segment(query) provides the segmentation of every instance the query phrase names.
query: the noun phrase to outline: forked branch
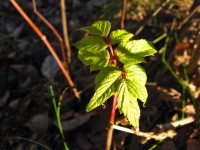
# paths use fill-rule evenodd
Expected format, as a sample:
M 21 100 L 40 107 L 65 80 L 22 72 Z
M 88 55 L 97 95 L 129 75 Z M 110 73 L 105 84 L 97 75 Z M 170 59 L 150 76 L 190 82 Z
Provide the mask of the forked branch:
M 15 0 L 10 0 L 10 1 L 12 4 L 22 16 L 31 27 L 41 39 L 47 47 L 50 52 L 54 58 L 62 72 L 72 89 L 77 99 L 80 99 L 80 96 L 72 80 L 68 71 L 69 70 L 66 70 L 58 56 L 55 52 L 54 48 L 52 47 L 50 43 L 46 37 L 41 31 L 27 15 Z
M 43 16 L 37 9 L 35 0 L 32 0 L 34 12 L 46 25 L 50 28 L 55 35 L 59 41 L 60 43 L 62 55 L 64 63 L 64 65 L 66 68 L 67 69 L 68 69 L 67 60 L 66 53 L 64 47 L 64 43 L 62 37 L 60 35 L 51 23 L 45 18 Z

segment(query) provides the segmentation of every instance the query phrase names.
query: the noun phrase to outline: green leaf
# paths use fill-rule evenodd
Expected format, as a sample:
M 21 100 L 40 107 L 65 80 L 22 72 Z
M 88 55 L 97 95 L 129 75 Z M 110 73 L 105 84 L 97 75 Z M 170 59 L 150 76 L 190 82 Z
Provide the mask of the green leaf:
M 133 125 L 137 130 L 139 126 L 140 110 L 140 109 L 138 105 L 137 99 L 139 99 L 144 103 L 146 102 L 148 94 L 146 89 L 145 84 L 147 80 L 147 78 L 146 74 L 144 70 L 141 66 L 133 64 L 125 64 L 123 68 L 124 75 L 123 79 L 122 79 L 118 89 L 118 105 L 119 111 L 125 115 L 128 119 L 131 125 Z
M 117 44 L 123 42 L 130 41 L 128 40 L 134 36 L 132 33 L 131 33 L 125 30 L 117 29 L 119 30 L 112 31 L 110 34 L 109 38 L 112 44 Z
M 144 62 L 146 62 L 144 58 L 142 57 L 135 57 L 135 55 L 126 54 L 118 56 L 119 61 L 124 64 L 128 64 L 129 63 L 134 64 L 138 64 Z
M 88 26 L 80 28 L 79 30 L 85 31 L 93 35 L 99 35 L 105 37 L 107 37 L 110 31 L 111 25 L 109 21 L 98 21 L 94 23 L 93 22 L 92 26 Z
M 131 93 L 131 91 L 129 91 L 130 87 L 129 88 L 130 84 L 129 83 L 130 81 L 121 80 L 121 82 L 118 89 L 118 108 L 120 112 L 124 114 L 124 116 L 128 119 L 130 124 L 134 126 L 135 129 L 138 129 L 139 127 L 140 110 L 137 100 L 137 96 L 136 98 L 135 94 Z
M 92 25 L 92 26 L 97 28 L 97 29 L 101 31 L 101 35 L 104 37 L 107 37 L 110 31 L 111 25 L 109 21 L 105 21 L 101 20 L 103 21 L 98 21 L 93 24 Z
M 98 86 L 95 92 L 88 105 L 86 109 L 86 111 L 90 111 L 95 108 L 102 104 L 108 99 L 116 92 L 116 88 L 114 83 L 116 82 L 121 75 L 121 71 L 116 69 L 111 68 L 107 69 L 106 67 L 105 71 L 103 68 L 101 74 L 103 71 L 105 79 L 104 77 L 103 81 L 100 75 L 96 77 L 101 78 L 101 79 L 96 79 L 95 82 L 98 82 Z
M 126 64 L 128 65 L 124 65 L 123 69 L 125 73 L 126 79 L 127 83 L 128 81 L 129 87 L 128 86 L 129 90 L 129 91 L 132 95 L 136 95 L 136 98 L 140 99 L 145 105 L 145 101 L 146 102 L 148 95 L 147 90 L 145 86 L 147 79 L 147 77 L 144 69 L 139 65 L 138 65 Z
M 86 66 L 91 65 L 90 69 L 91 71 L 98 70 L 107 66 L 109 62 L 110 57 L 109 53 L 107 49 L 99 51 L 100 52 L 95 52 L 89 51 L 85 49 L 80 49 L 78 52 L 78 57 Z
M 108 67 L 102 69 L 97 75 L 95 79 L 95 91 L 102 83 L 102 82 L 110 72 L 115 71 L 117 69 L 114 65 L 110 64 L 107 66 Z
M 91 34 L 96 35 L 102 35 L 102 31 L 93 26 L 85 26 L 87 27 L 83 27 L 78 30 L 80 30 L 85 31 Z
M 88 36 L 79 41 L 74 44 L 74 46 L 75 46 L 79 49 L 86 49 L 87 51 L 91 51 L 93 52 L 103 50 L 107 48 L 108 46 L 104 40 L 100 37 L 94 36 Z
M 145 62 L 145 59 L 144 61 L 143 57 L 151 55 L 152 55 L 157 52 L 156 51 L 150 42 L 147 42 L 146 40 L 140 39 L 142 40 L 133 40 L 128 42 L 124 42 L 120 43 L 118 47 L 117 48 L 117 55 L 119 59 L 119 61 L 125 64 L 128 63 L 132 63 L 136 64 L 138 63 Z

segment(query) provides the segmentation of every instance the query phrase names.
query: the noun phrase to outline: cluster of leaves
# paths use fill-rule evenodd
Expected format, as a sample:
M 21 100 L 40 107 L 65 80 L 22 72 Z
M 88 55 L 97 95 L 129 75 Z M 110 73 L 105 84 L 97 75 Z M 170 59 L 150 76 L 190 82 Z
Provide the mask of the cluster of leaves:
M 133 34 L 125 30 L 120 29 L 110 32 L 111 26 L 110 21 L 99 21 L 89 26 L 83 27 L 79 29 L 89 33 L 90 35 L 82 39 L 74 44 L 79 50 L 78 55 L 79 59 L 86 65 L 89 65 L 91 71 L 100 70 L 95 80 L 95 92 L 88 105 L 85 111 L 90 111 L 95 108 L 104 103 L 108 99 L 116 93 L 118 98 L 117 105 L 120 113 L 123 113 L 125 117 L 129 120 L 130 124 L 134 126 L 137 129 L 139 126 L 140 110 L 137 99 L 138 99 L 145 103 L 148 95 L 147 91 L 145 86 L 147 79 L 145 71 L 138 63 L 145 62 L 143 56 L 153 55 L 156 51 L 150 43 L 143 39 L 137 40 L 130 40 L 133 36 Z M 114 59 L 117 63 L 113 63 Z M 113 50 L 114 46 L 116 48 Z

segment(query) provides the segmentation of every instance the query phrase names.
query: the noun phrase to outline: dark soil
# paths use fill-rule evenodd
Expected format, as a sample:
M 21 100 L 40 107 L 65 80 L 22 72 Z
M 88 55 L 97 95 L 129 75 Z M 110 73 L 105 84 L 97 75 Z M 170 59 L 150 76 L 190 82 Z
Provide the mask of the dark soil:
M 90 72 L 89 68 L 83 65 L 77 58 L 77 49 L 72 46 L 72 61 L 69 67 L 72 78 L 81 94 L 81 101 L 77 100 L 67 82 L 51 56 L 48 50 L 43 43 L 8 0 L 4 0 L 0 2 L 0 150 L 41 150 L 45 149 L 60 150 L 64 149 L 63 144 L 56 121 L 52 99 L 49 88 L 52 84 L 55 93 L 55 97 L 58 99 L 64 89 L 68 87 L 67 91 L 64 95 L 61 106 L 61 118 L 67 143 L 72 150 L 101 150 L 105 148 L 111 101 L 109 100 L 105 103 L 105 107 L 101 106 L 89 113 L 85 112 L 85 109 L 94 92 L 94 81 L 95 77 L 98 72 Z M 173 130 L 177 135 L 158 141 L 115 130 L 114 132 L 112 150 L 135 150 L 155 148 L 163 150 L 168 149 L 173 150 L 180 149 L 195 150 L 199 149 L 200 143 L 200 132 L 199 119 L 200 71 L 199 66 L 200 60 L 200 26 L 199 11 L 193 11 L 199 7 L 199 0 L 189 2 L 178 0 L 174 2 L 168 2 L 154 18 L 152 14 L 162 5 L 162 1 L 149 2 L 145 1 L 141 4 L 134 2 L 128 2 L 126 16 L 125 29 L 135 34 L 135 39 L 143 38 L 152 41 L 166 32 L 169 39 L 166 56 L 166 60 L 175 72 L 178 78 L 183 78 L 185 84 L 190 87 L 191 93 L 187 90 L 183 90 L 179 82 L 166 67 L 162 61 L 162 49 L 165 43 L 165 38 L 154 45 L 158 51 L 157 55 L 146 58 L 147 63 L 141 65 L 146 69 L 148 78 L 147 87 L 149 95 L 148 100 L 144 108 L 141 104 L 140 132 L 153 132 L 157 134 L 165 131 L 157 126 L 181 119 L 184 110 L 184 117 L 194 117 L 195 121 L 189 124 L 181 125 Z M 112 24 L 112 29 L 119 28 L 121 1 L 117 0 L 104 0 L 100 1 L 94 0 L 83 1 L 77 0 L 66 1 L 68 19 L 69 39 L 71 44 L 79 40 L 84 36 L 83 32 L 76 29 L 85 26 L 90 25 L 95 21 L 102 19 L 110 20 Z M 38 0 L 37 5 L 38 9 L 52 24 L 62 36 L 62 27 L 59 1 L 49 0 L 45 2 Z M 20 5 L 46 36 L 60 57 L 61 55 L 59 42 L 54 35 L 40 19 L 33 13 L 32 2 L 24 0 L 18 0 Z M 124 120 L 122 116 L 117 111 L 116 120 L 122 126 Z M 140 33 L 136 31 L 142 26 L 144 26 Z M 129 125 L 123 125 L 126 127 L 131 128 Z M 183 26 L 179 27 L 184 20 Z M 188 20 L 185 20 L 189 16 Z

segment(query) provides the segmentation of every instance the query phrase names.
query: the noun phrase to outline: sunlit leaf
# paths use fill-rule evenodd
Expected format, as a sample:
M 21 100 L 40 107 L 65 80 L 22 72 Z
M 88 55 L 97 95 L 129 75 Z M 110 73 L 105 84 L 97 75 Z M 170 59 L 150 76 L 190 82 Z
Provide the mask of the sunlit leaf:
M 80 30 L 85 31 L 93 35 L 102 35 L 102 31 L 93 26 L 85 26 L 87 27 L 83 27 L 78 30 Z
M 142 57 L 137 56 L 139 57 L 135 57 L 135 55 L 127 54 L 122 54 L 124 55 L 119 55 L 118 58 L 121 63 L 126 64 L 130 63 L 133 64 L 138 64 L 144 62 L 146 62 L 144 58 Z
M 107 48 L 108 46 L 104 40 L 100 37 L 96 36 L 88 36 L 79 41 L 74 44 L 78 49 L 86 49 L 87 51 L 91 51 L 93 52 L 103 50 Z
M 101 20 L 102 21 L 98 21 L 93 24 L 92 25 L 92 26 L 97 28 L 97 29 L 101 31 L 101 35 L 104 37 L 107 37 L 110 31 L 111 25 L 109 21 L 105 21 Z
M 140 110 L 137 100 L 137 96 L 135 94 L 131 93 L 133 91 L 129 91 L 130 87 L 129 83 L 130 81 L 121 80 L 121 82 L 118 89 L 118 108 L 120 112 L 124 114 L 124 116 L 130 121 L 128 122 L 136 128 L 134 129 L 138 129 L 139 127 Z
M 86 66 L 91 65 L 90 67 L 91 71 L 98 70 L 107 66 L 109 62 L 110 56 L 108 50 L 102 50 L 98 52 L 95 52 L 89 51 L 85 49 L 80 49 L 78 52 L 78 57 Z
M 133 34 L 125 30 L 118 29 L 118 30 L 113 31 L 110 33 L 109 38 L 112 44 L 118 44 L 119 43 L 128 41 L 129 39 L 133 37 Z
M 95 90 L 101 85 L 102 81 L 106 78 L 107 74 L 108 74 L 112 71 L 116 70 L 116 67 L 114 65 L 110 64 L 106 67 L 107 68 L 102 69 L 97 75 L 95 79 Z
M 104 69 L 101 70 L 105 73 L 105 78 L 102 80 L 103 79 L 99 76 L 101 79 L 97 79 L 94 81 L 98 82 L 98 86 L 95 92 L 88 105 L 86 109 L 86 111 L 90 111 L 95 108 L 102 104 L 114 94 L 115 92 L 116 87 L 114 85 L 116 84 L 114 84 L 121 75 L 121 71 L 116 69 L 111 68 L 109 69 L 106 68 L 106 71 L 103 71 Z
M 126 81 L 129 82 L 129 92 L 133 94 L 136 94 L 138 99 L 139 99 L 145 104 L 148 95 L 147 92 L 145 85 L 147 80 L 147 77 L 145 71 L 141 66 L 137 65 L 127 64 L 128 65 L 124 65 L 123 69 L 126 75 Z
M 149 42 L 145 40 L 141 39 L 142 40 L 134 40 L 126 42 L 121 42 L 117 48 L 117 55 L 119 59 L 119 61 L 125 64 L 130 63 L 135 63 L 145 62 L 145 59 L 144 61 L 143 57 L 151 55 L 152 55 L 157 52 L 156 51 L 150 42 Z

